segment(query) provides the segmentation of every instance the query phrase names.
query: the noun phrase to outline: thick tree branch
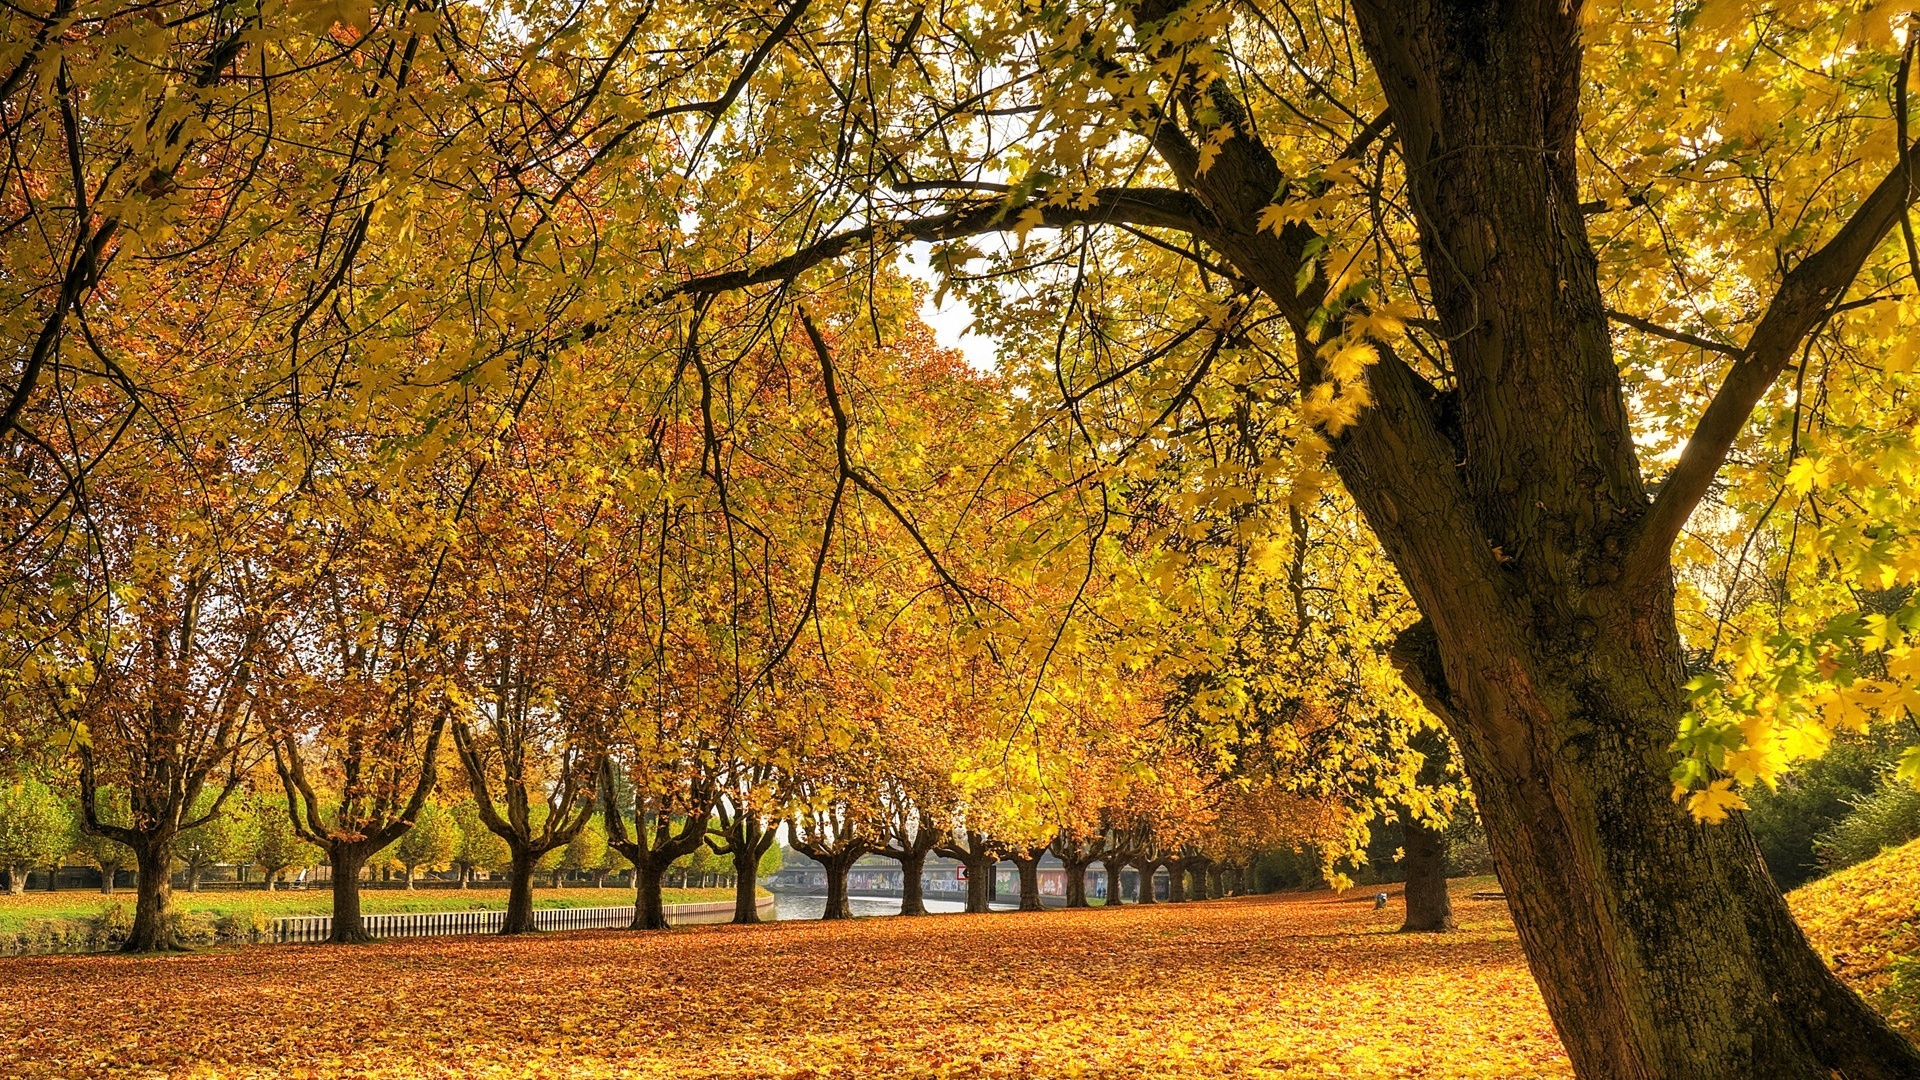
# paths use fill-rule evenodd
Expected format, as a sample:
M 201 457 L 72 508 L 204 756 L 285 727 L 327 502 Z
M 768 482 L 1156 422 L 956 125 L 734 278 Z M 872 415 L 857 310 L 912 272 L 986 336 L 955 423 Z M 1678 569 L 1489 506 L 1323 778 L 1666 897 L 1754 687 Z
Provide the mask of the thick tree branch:
M 1745 356 L 1745 351 L 1739 347 L 1715 341 L 1682 331 L 1676 330 L 1643 318 L 1609 308 L 1605 311 L 1609 319 L 1638 330 L 1649 335 L 1738 358 Z
M 1699 419 L 1679 458 L 1636 530 L 1623 566 L 1623 585 L 1643 584 L 1665 566 L 1671 545 L 1706 492 L 1758 402 L 1789 364 L 1802 342 L 1833 310 L 1872 252 L 1899 223 L 1913 197 L 1906 170 L 1897 164 L 1855 211 L 1833 238 L 1787 273 L 1741 355 L 1734 362 L 1720 388 Z
M 657 304 L 682 295 L 712 295 L 788 279 L 854 249 L 878 241 L 940 241 L 1014 229 L 1030 211 L 1039 211 L 1038 227 L 1065 228 L 1081 225 L 1125 224 L 1198 233 L 1208 229 L 1208 216 L 1197 200 L 1180 191 L 1145 188 L 1108 188 L 1095 193 L 1090 203 L 1084 206 L 1047 205 L 1044 193 L 1016 205 L 1000 200 L 965 205 L 943 214 L 872 224 L 827 237 L 764 266 L 692 278 L 652 293 L 648 301 Z

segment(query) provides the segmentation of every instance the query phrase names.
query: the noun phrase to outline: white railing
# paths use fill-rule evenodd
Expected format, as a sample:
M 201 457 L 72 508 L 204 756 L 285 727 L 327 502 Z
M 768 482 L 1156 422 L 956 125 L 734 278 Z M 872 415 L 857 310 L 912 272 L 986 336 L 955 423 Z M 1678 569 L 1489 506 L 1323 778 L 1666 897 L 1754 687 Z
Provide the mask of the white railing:
M 455 912 L 362 915 L 362 925 L 368 935 L 377 938 L 490 934 L 499 932 L 506 916 L 504 910 L 474 910 Z M 535 928 L 544 931 L 626 929 L 632 924 L 635 910 L 632 905 L 613 907 L 577 908 L 537 908 L 533 913 Z M 278 942 L 324 942 L 331 934 L 332 916 L 294 916 L 274 919 L 266 939 Z M 722 921 L 733 912 L 733 901 L 665 905 L 669 924 Z M 774 904 L 774 897 L 762 895 L 757 902 L 763 913 Z

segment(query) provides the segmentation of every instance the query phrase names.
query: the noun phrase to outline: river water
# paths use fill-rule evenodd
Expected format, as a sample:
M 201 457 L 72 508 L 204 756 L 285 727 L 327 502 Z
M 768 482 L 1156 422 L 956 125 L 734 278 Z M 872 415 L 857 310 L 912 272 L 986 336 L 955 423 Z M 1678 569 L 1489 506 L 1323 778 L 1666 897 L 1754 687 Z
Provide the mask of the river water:
M 782 921 L 818 920 L 825 910 L 825 895 L 776 894 L 775 918 Z M 849 903 L 854 917 L 894 916 L 899 913 L 900 900 L 896 898 L 851 897 Z M 930 914 L 960 913 L 964 911 L 964 903 L 960 901 L 927 898 L 925 905 Z M 995 902 L 994 910 L 1010 910 L 1018 905 Z

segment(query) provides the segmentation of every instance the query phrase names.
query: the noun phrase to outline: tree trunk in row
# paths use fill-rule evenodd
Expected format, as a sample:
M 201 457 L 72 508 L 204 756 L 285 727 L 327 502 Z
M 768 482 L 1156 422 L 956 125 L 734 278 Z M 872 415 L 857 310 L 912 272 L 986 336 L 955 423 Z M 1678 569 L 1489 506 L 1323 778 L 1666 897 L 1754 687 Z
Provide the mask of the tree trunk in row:
M 1041 898 L 1038 874 L 1040 853 L 1031 851 L 1020 851 L 1009 856 L 1016 866 L 1019 883 L 1019 910 L 1023 912 L 1036 912 L 1044 910 Z
M 511 853 L 508 905 L 499 933 L 503 935 L 529 934 L 537 932 L 534 915 L 533 891 L 537 862 L 546 852 L 522 848 Z
M 900 915 L 915 916 L 927 914 L 924 899 L 924 886 L 923 879 L 926 852 L 909 853 L 900 858 L 902 873 L 902 894 Z
M 337 944 L 358 944 L 373 941 L 371 935 L 365 930 L 362 915 L 359 877 L 371 853 L 364 842 L 335 842 L 328 851 L 331 876 L 332 917 L 328 941 Z
M 851 868 L 863 852 L 853 851 L 842 853 L 830 853 L 815 857 L 826 870 L 827 896 L 821 920 L 845 920 L 853 918 L 850 905 L 848 882 L 848 875 Z
M 172 859 L 171 836 L 148 836 L 133 847 L 137 868 L 135 913 L 128 937 L 121 950 L 129 953 L 173 950 L 178 947 L 173 934 L 172 901 L 170 879 Z
M 1086 873 L 1091 862 L 1076 860 L 1062 863 L 1065 877 L 1065 908 L 1085 908 L 1090 906 L 1087 894 Z
M 1134 863 L 1138 877 L 1136 902 L 1144 906 L 1159 903 L 1156 893 L 1155 874 L 1158 867 L 1158 862 L 1142 859 Z
M 1105 903 L 1106 907 L 1119 907 L 1124 903 L 1122 874 L 1125 864 L 1123 857 L 1115 856 L 1102 860 L 1106 875 Z
M 1440 932 L 1454 929 L 1455 923 L 1451 909 L 1446 877 L 1447 845 L 1445 833 L 1409 816 L 1404 826 L 1405 900 L 1406 915 L 1401 932 Z

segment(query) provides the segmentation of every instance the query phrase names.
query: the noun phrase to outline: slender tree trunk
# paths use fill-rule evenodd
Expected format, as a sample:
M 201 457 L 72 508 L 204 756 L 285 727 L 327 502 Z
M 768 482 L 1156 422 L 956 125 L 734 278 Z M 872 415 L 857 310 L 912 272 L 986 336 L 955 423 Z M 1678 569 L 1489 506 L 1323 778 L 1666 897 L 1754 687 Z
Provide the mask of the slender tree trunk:
M 362 915 L 359 878 L 371 853 L 358 843 L 338 843 L 329 850 L 329 864 L 331 868 L 332 916 L 329 942 L 340 944 L 358 944 L 374 940 L 365 930 Z
M 59 865 L 53 865 L 48 868 L 48 892 L 58 892 L 58 877 Z
M 668 928 L 662 893 L 663 871 L 651 861 L 644 859 L 636 864 L 634 873 L 635 889 L 635 914 L 631 929 L 640 930 L 663 930 Z
M 1124 901 L 1123 892 L 1124 888 L 1123 875 L 1125 863 L 1118 859 L 1106 859 L 1101 861 L 1106 873 L 1106 889 L 1105 904 L 1109 907 L 1117 907 L 1122 905 Z
M 840 855 L 831 855 L 821 862 L 826 871 L 827 887 L 826 903 L 821 920 L 846 920 L 852 918 L 848 889 L 848 874 L 853 860 Z
M 1089 863 L 1077 861 L 1063 864 L 1065 879 L 1065 908 L 1085 908 L 1090 906 L 1087 895 L 1086 875 Z
M 149 837 L 134 847 L 137 869 L 135 915 L 129 934 L 120 951 L 130 953 L 174 950 L 178 947 L 173 932 L 170 877 L 172 858 L 171 836 Z
M 1405 899 L 1406 915 L 1401 932 L 1434 932 L 1452 930 L 1455 926 L 1448 893 L 1446 876 L 1447 844 L 1444 833 L 1408 816 L 1404 829 L 1405 868 L 1406 872 Z
M 761 922 L 758 910 L 757 883 L 756 873 L 759 856 L 754 850 L 754 844 L 739 844 L 732 857 L 735 871 L 735 910 L 733 922 L 737 924 L 757 924 Z
M 902 872 L 902 898 L 900 915 L 915 916 L 927 914 L 924 899 L 924 884 L 922 880 L 926 856 L 925 852 L 916 853 L 910 852 L 900 859 Z
M 414 891 L 415 887 L 415 870 L 413 866 L 409 865 L 404 868 L 404 887 L 405 891 Z
M 502 935 L 531 934 L 537 930 L 534 921 L 533 892 L 534 876 L 539 855 L 545 853 L 513 852 L 507 911 L 500 931 Z

